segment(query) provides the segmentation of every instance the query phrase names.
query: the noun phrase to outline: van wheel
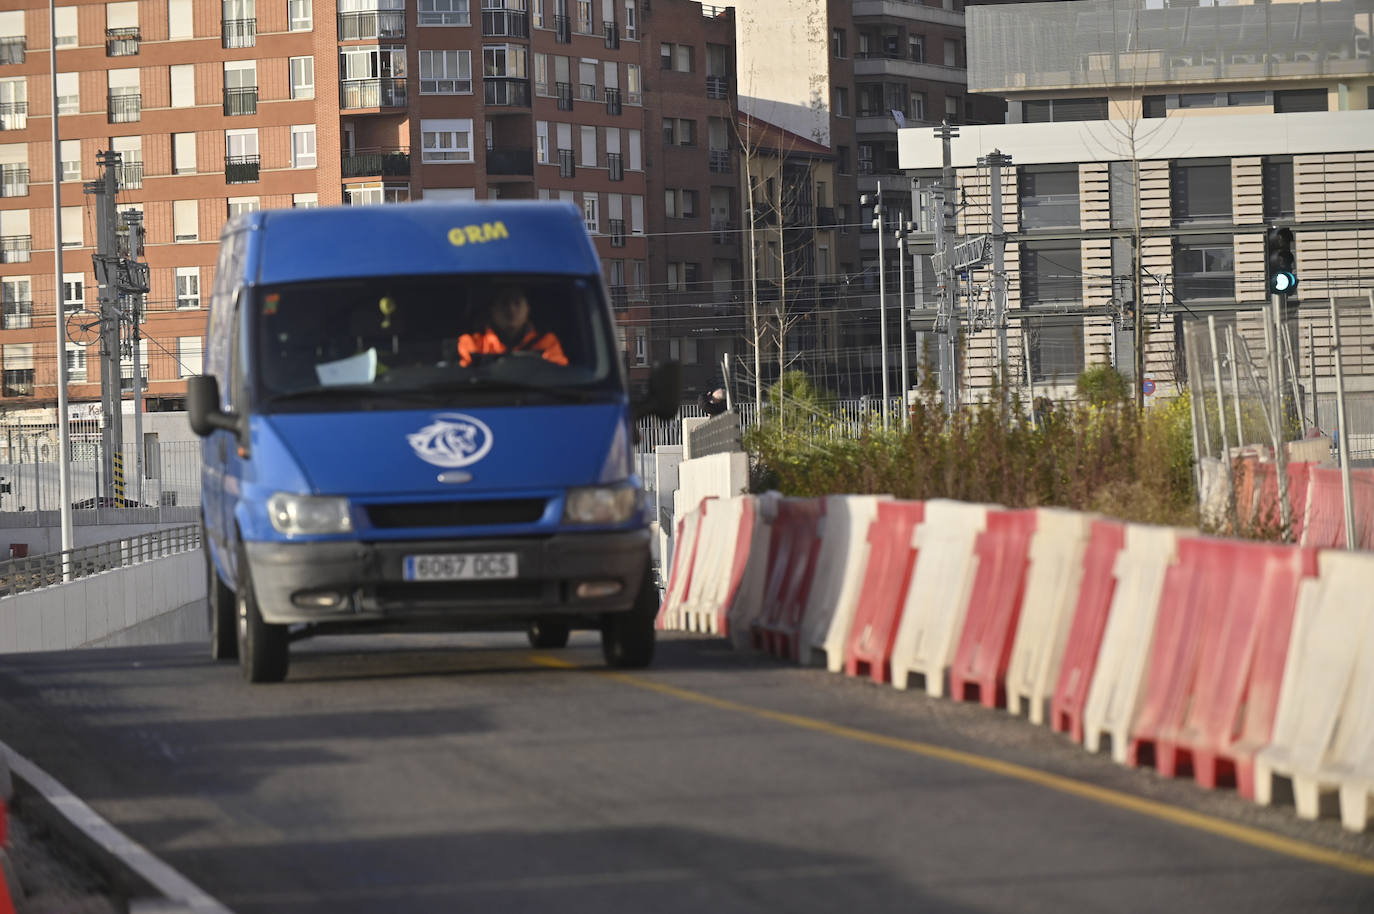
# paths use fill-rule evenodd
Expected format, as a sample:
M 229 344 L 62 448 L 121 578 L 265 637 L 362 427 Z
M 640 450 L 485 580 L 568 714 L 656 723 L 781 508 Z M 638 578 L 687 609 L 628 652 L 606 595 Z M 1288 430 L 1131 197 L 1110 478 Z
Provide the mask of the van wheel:
M 659 595 L 647 567 L 634 605 L 629 611 L 605 615 L 603 619 L 601 634 L 603 655 L 607 666 L 623 669 L 648 667 L 652 661 L 655 649 L 655 625 L 659 607 Z
M 527 635 L 530 645 L 535 648 L 544 649 L 556 649 L 565 647 L 569 643 L 570 629 L 569 623 L 555 620 L 539 619 L 530 623 L 527 629 Z
M 253 683 L 280 682 L 286 677 L 289 665 L 289 642 L 287 625 L 266 624 L 261 615 L 253 589 L 246 550 L 240 545 L 238 558 L 237 617 L 238 649 L 241 670 L 245 679 Z
M 210 651 L 212 659 L 223 661 L 236 659 L 239 655 L 235 621 L 236 605 L 234 591 L 224 584 L 217 571 L 210 553 L 209 541 L 203 537 L 202 546 L 206 560 L 207 586 L 207 600 L 209 623 Z

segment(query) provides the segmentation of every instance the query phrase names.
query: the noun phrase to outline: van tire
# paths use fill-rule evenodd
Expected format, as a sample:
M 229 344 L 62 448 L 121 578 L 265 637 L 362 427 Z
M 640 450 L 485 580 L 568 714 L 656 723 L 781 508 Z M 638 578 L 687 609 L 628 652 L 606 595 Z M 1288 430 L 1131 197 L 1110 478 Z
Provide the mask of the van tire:
M 261 616 L 253 588 L 246 550 L 240 545 L 238 556 L 238 581 L 236 607 L 238 651 L 241 671 L 247 681 L 253 683 L 279 682 L 285 679 L 289 666 L 289 634 L 287 626 L 266 623 Z
M 569 624 L 563 621 L 544 619 L 538 619 L 531 622 L 527 629 L 527 637 L 531 646 L 540 649 L 556 649 L 565 647 L 569 643 L 571 629 Z
M 205 554 L 207 579 L 207 601 L 211 658 L 220 661 L 235 660 L 238 656 L 238 645 L 236 625 L 236 594 L 220 578 L 211 555 L 208 540 L 202 535 L 202 548 Z
M 620 669 L 645 668 L 652 662 L 655 650 L 655 628 L 659 607 L 659 595 L 649 570 L 647 566 L 634 605 L 629 611 L 605 615 L 601 632 L 603 656 L 607 666 Z

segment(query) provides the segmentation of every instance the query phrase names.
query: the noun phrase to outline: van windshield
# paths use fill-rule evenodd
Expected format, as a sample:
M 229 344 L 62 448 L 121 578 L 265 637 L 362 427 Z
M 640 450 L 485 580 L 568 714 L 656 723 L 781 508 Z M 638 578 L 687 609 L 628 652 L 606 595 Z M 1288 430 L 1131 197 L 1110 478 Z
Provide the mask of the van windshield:
M 303 282 L 258 288 L 252 301 L 259 404 L 270 409 L 339 408 L 431 398 L 455 403 L 469 396 L 482 401 L 539 398 L 558 400 L 607 399 L 623 389 L 606 312 L 596 282 L 576 277 L 421 275 Z

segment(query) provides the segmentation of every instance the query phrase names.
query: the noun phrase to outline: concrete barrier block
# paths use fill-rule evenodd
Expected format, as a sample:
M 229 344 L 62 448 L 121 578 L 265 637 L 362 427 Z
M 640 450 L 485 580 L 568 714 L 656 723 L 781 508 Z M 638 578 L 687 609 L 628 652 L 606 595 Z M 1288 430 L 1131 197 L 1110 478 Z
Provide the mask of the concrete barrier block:
M 9 599 L 15 602 L 18 625 L 17 631 L 18 642 L 16 650 L 26 652 L 43 650 L 43 637 L 42 628 L 43 622 L 42 605 L 39 594 L 22 594 Z

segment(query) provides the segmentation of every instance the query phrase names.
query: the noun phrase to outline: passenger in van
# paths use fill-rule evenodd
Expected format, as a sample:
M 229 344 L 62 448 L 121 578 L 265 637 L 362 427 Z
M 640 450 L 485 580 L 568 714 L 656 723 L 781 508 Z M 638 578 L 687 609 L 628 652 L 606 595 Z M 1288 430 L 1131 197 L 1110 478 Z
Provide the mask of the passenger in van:
M 510 352 L 526 352 L 540 355 L 544 360 L 563 366 L 569 365 L 557 335 L 537 332 L 530 318 L 530 304 L 523 288 L 515 285 L 506 285 L 497 288 L 489 305 L 487 324 L 482 332 L 464 334 L 458 341 L 459 363 L 464 366 L 472 365 L 475 356 L 504 354 Z

